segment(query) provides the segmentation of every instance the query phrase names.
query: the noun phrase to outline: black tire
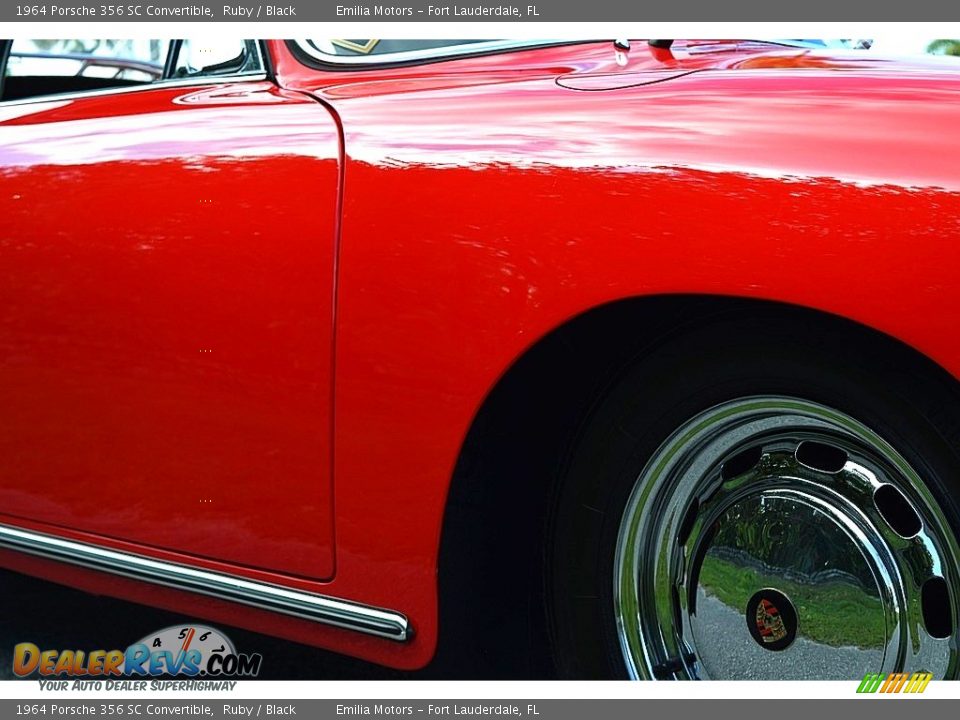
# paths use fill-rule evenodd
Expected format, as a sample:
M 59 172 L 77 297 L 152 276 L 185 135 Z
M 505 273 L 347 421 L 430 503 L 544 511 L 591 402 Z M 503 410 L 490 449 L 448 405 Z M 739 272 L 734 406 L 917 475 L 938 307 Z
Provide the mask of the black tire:
M 550 633 L 559 674 L 576 678 L 623 678 L 627 674 L 617 635 L 613 606 L 614 551 L 625 504 L 646 462 L 677 427 L 707 409 L 738 398 L 769 394 L 797 397 L 839 409 L 876 431 L 904 456 L 924 479 L 955 534 L 960 527 L 957 498 L 960 463 L 960 404 L 954 380 L 910 349 L 861 327 L 839 320 L 813 321 L 806 312 L 779 309 L 749 317 L 717 317 L 700 327 L 687 328 L 658 341 L 624 371 L 587 419 L 556 490 L 546 554 L 546 589 Z

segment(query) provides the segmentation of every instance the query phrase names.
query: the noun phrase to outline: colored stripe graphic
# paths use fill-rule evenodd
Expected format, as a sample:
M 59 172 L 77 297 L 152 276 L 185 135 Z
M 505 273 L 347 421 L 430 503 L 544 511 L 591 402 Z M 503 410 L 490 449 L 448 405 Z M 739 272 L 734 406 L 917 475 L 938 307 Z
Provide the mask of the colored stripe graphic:
M 918 672 L 909 675 L 905 673 L 891 673 L 886 676 L 878 673 L 867 673 L 864 677 L 857 689 L 856 693 L 884 693 L 888 694 L 903 693 L 917 694 L 924 692 L 932 677 L 932 673 Z

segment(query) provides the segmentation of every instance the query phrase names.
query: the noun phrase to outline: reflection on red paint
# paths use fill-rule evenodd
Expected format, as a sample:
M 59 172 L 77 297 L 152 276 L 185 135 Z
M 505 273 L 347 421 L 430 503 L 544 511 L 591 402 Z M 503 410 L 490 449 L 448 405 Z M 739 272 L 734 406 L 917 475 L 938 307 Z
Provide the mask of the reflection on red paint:
M 115 545 L 196 561 L 405 612 L 418 632 L 411 644 L 399 645 L 172 591 L 158 591 L 0 552 L 2 564 L 165 606 L 178 608 L 402 667 L 423 666 L 433 653 L 437 635 L 436 567 L 445 498 L 460 446 L 478 409 L 498 379 L 539 338 L 591 308 L 626 298 L 682 293 L 747 297 L 802 305 L 847 317 L 899 338 L 960 376 L 960 347 L 953 331 L 960 304 L 955 268 L 960 214 L 958 72 L 939 62 L 913 64 L 742 44 L 679 44 L 664 54 L 636 40 L 622 69 L 611 43 L 583 43 L 393 69 L 325 71 L 301 65 L 284 42 L 269 43 L 282 93 L 263 82 L 177 92 L 160 90 L 0 110 L 0 127 L 0 408 L 3 505 L 24 519 L 113 537 Z M 179 501 L 190 495 L 216 501 L 194 507 Z M 337 218 L 337 182 L 342 170 L 342 217 Z M 343 149 L 327 108 L 343 127 Z

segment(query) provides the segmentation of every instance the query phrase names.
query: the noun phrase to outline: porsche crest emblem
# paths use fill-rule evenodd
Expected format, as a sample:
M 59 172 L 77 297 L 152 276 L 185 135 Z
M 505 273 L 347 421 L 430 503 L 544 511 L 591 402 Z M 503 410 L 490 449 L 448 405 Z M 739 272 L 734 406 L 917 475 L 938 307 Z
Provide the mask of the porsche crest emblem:
M 755 617 L 757 629 L 764 643 L 769 643 L 779 641 L 788 635 L 782 619 L 776 606 L 766 598 L 762 598 L 756 607 L 756 615 Z
M 758 644 L 765 649 L 775 651 L 783 650 L 790 646 L 795 638 L 798 626 L 798 620 L 795 608 L 787 596 L 775 589 L 767 588 L 755 593 L 747 603 L 746 620 L 751 635 Z

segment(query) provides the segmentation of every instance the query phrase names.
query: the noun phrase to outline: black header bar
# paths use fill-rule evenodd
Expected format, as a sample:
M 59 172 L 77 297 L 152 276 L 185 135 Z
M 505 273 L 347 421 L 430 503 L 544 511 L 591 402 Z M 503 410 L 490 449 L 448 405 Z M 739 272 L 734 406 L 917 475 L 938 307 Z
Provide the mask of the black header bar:
M 960 20 L 960 3 L 940 0 L 912 0 L 908 2 L 869 2 L 865 0 L 806 0 L 802 3 L 775 3 L 767 0 L 683 0 L 679 2 L 623 0 L 533 0 L 528 4 L 512 4 L 487 0 L 466 0 L 454 3 L 420 1 L 335 3 L 324 0 L 276 0 L 270 3 L 247 0 L 214 3 L 204 0 L 135 0 L 124 2 L 92 0 L 17 1 L 0 3 L 0 22 L 239 22 L 575 22 L 867 22 L 947 22 Z

